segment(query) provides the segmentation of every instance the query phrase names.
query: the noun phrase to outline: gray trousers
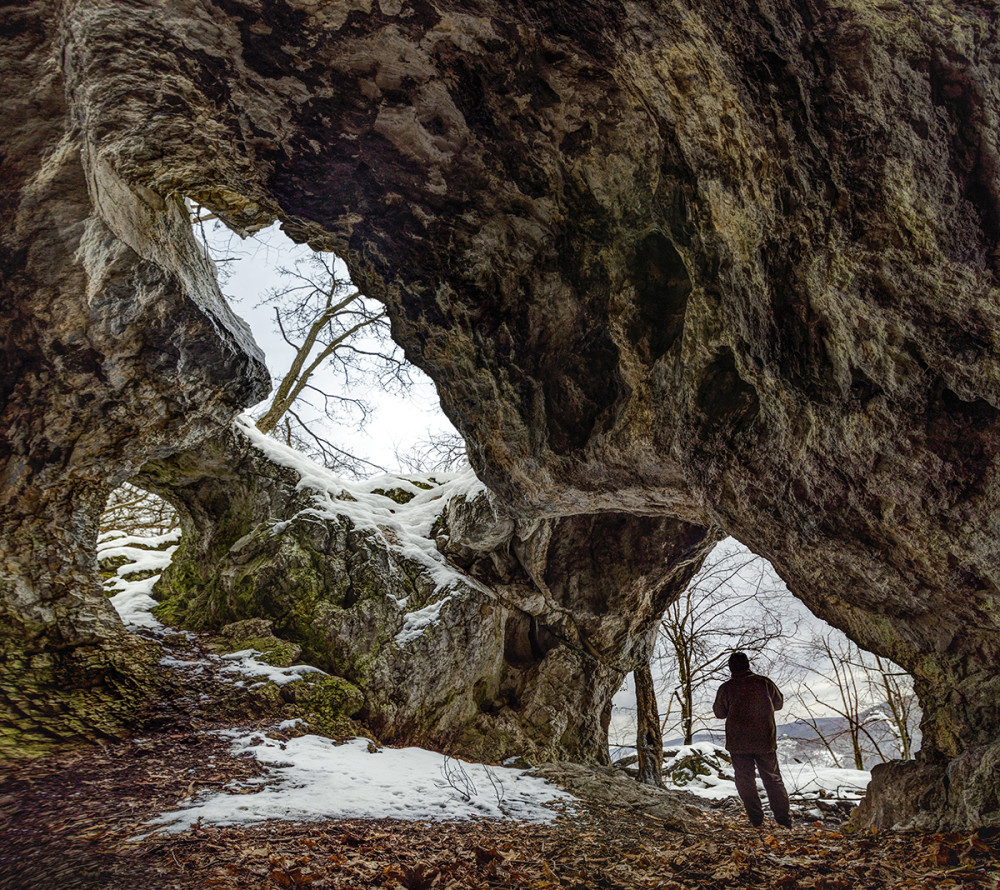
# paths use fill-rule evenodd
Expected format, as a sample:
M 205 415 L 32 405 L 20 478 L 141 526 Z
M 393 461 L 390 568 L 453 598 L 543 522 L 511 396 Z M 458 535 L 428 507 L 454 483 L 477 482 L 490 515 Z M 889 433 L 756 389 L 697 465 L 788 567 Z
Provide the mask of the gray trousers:
M 789 801 L 781 776 L 775 752 L 748 754 L 731 754 L 737 790 L 751 822 L 756 825 L 762 823 L 764 816 L 761 801 L 756 787 L 755 768 L 759 771 L 773 815 L 777 820 L 789 818 Z

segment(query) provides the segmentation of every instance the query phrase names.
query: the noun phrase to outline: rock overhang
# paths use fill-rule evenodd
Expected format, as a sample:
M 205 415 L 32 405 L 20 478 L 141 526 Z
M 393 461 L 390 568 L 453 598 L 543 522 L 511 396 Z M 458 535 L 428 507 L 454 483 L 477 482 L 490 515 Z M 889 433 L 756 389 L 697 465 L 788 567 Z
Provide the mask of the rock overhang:
M 719 525 L 773 561 L 794 591 L 834 624 L 913 671 L 926 704 L 929 745 L 947 755 L 996 737 L 996 698 L 976 679 L 997 656 L 997 389 L 997 38 L 988 6 L 895 3 L 872 10 L 850 3 L 756 5 L 589 4 L 568 14 L 566 4 L 217 4 L 193 2 L 169 11 L 95 3 L 61 7 L 40 5 L 20 14 L 29 34 L 49 34 L 52 81 L 37 80 L 31 152 L 50 157 L 67 132 L 80 141 L 91 171 L 109 170 L 134 195 L 190 194 L 244 230 L 278 217 L 293 237 L 343 254 L 360 286 L 389 306 L 395 337 L 437 383 L 447 413 L 468 438 L 476 467 L 516 514 L 562 516 L 620 510 Z M 240 399 L 193 387 L 190 404 L 213 402 L 224 416 Z M 12 43 L 15 76 L 39 71 L 21 36 Z M 96 214 L 118 240 L 130 244 L 126 224 L 104 205 Z M 66 191 L 87 212 L 101 193 L 92 180 Z M 61 451 L 31 448 L 53 479 L 63 471 Z M 135 468 L 98 435 L 92 441 L 122 473 Z M 54 196 L 21 193 L 26 214 Z M 167 420 L 163 449 L 184 444 Z M 14 297 L 20 307 L 40 298 L 26 289 Z M 73 377 L 62 360 L 53 364 L 55 377 Z M 18 357 L 11 380 L 30 378 Z

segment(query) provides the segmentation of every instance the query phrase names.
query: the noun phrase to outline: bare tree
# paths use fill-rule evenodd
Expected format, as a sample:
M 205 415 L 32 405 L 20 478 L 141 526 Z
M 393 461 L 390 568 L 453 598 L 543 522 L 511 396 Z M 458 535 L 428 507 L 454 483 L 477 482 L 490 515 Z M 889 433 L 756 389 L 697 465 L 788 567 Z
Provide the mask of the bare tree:
M 294 352 L 288 368 L 277 380 L 273 396 L 255 424 L 263 432 L 272 433 L 283 423 L 282 437 L 305 447 L 319 456 L 328 466 L 355 471 L 369 463 L 349 453 L 320 432 L 317 424 L 305 422 L 295 405 L 311 402 L 326 418 L 342 422 L 348 416 L 362 426 L 370 411 L 370 406 L 357 392 L 365 385 L 385 390 L 405 388 L 411 384 L 409 366 L 391 339 L 385 308 L 364 296 L 348 281 L 337 275 L 336 258 L 331 254 L 313 253 L 278 271 L 286 283 L 268 293 L 263 301 L 273 307 L 276 329 Z M 334 378 L 334 383 L 321 383 L 318 372 L 323 368 L 325 381 Z
M 913 728 L 919 721 L 919 711 L 911 675 L 899 668 L 887 659 L 874 655 L 875 670 L 869 672 L 869 682 L 875 686 L 884 698 L 885 704 L 889 711 L 891 726 L 897 740 L 900 759 L 909 760 L 913 757 L 912 749 L 914 741 Z
M 842 756 L 841 747 L 846 744 L 855 768 L 862 770 L 872 758 L 882 762 L 895 755 L 910 760 L 913 740 L 912 729 L 917 711 L 911 677 L 888 660 L 864 651 L 849 639 L 832 631 L 815 637 L 806 648 L 807 658 L 803 666 L 813 679 L 802 683 L 799 696 L 807 717 L 799 721 L 809 727 L 839 765 Z M 817 685 L 825 686 L 830 692 L 817 692 Z M 838 718 L 831 729 L 829 715 Z
M 644 663 L 633 672 L 636 693 L 637 715 L 637 732 L 638 778 L 639 783 L 663 787 L 662 768 L 663 755 L 662 732 L 658 717 L 658 712 L 653 680 L 649 663 Z
M 438 471 L 443 472 L 455 472 L 469 466 L 466 442 L 458 432 L 450 433 L 442 432 L 435 434 L 428 433 L 428 438 L 416 443 L 412 448 L 405 452 L 396 451 L 396 459 L 400 467 L 406 472 L 423 473 Z
M 149 537 L 163 535 L 179 528 L 179 520 L 175 509 L 161 498 L 125 482 L 111 493 L 99 521 L 99 528 L 102 535 L 119 532 L 124 535 Z
M 660 727 L 677 726 L 686 744 L 692 743 L 694 734 L 712 719 L 706 693 L 728 677 L 726 666 L 729 653 L 736 649 L 756 654 L 756 667 L 768 670 L 777 663 L 775 645 L 795 630 L 785 627 L 780 610 L 775 606 L 780 597 L 788 595 L 765 559 L 744 550 L 731 548 L 714 550 L 682 595 L 668 607 L 661 620 L 656 654 L 661 690 L 669 695 Z
M 240 258 L 238 249 L 234 250 L 233 242 L 237 235 L 231 230 L 212 212 L 189 198 L 183 199 L 187 208 L 195 235 L 216 268 L 217 277 L 220 283 L 227 281 L 233 273 L 234 265 Z M 206 227 L 206 223 L 211 223 L 212 236 Z M 219 249 L 225 241 L 225 250 Z
M 274 389 L 268 403 L 258 410 L 256 427 L 315 457 L 331 469 L 361 476 L 386 469 L 356 454 L 336 442 L 327 431 L 334 426 L 364 427 L 373 407 L 365 396 L 373 391 L 403 391 L 411 385 L 410 366 L 392 340 L 385 308 L 364 295 L 338 270 L 339 260 L 331 253 L 312 252 L 298 257 L 291 265 L 277 268 L 283 284 L 266 292 L 258 305 L 272 308 L 275 330 L 293 352 L 285 372 L 274 378 Z M 188 205 L 195 233 L 216 265 L 221 281 L 232 275 L 233 264 L 241 258 L 241 251 L 233 246 L 231 234 L 211 212 L 189 200 Z M 256 246 L 267 250 L 266 240 Z

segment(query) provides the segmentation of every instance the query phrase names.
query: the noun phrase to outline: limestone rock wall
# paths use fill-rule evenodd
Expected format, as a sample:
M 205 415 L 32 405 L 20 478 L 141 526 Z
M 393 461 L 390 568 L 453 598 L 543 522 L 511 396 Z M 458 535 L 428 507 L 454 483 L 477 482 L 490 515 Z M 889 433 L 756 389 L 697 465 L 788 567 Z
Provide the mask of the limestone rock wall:
M 300 644 L 304 660 L 354 683 L 365 695 L 361 717 L 387 742 L 420 744 L 473 757 L 606 762 L 610 701 L 626 673 L 648 658 L 653 632 L 666 603 L 684 588 L 717 537 L 675 520 L 610 514 L 542 522 L 521 530 L 481 485 L 467 495 L 468 482 L 386 481 L 347 484 L 242 424 L 196 449 L 148 464 L 135 481 L 170 500 L 178 509 L 183 529 L 182 543 L 156 589 L 160 618 L 174 626 L 216 631 L 233 620 L 268 618 L 279 636 Z M 413 513 L 422 516 L 423 551 L 412 541 Z
M 181 199 L 127 183 L 97 156 L 91 135 L 81 126 L 85 113 L 67 101 L 61 26 L 53 4 L 21 4 L 0 13 L 3 140 L 3 212 L 0 219 L 0 679 L 0 753 L 20 750 L 65 737 L 111 735 L 136 714 L 136 693 L 150 680 L 142 647 L 127 636 L 101 591 L 96 569 L 97 519 L 109 491 L 153 457 L 196 442 L 267 391 L 268 375 L 246 325 L 227 309 L 215 282 L 215 269 L 194 241 Z
M 24 533 L 6 531 L 5 607 L 21 628 L 43 588 L 66 605 L 66 633 L 108 623 L 93 599 L 74 600 L 63 577 L 89 578 L 86 552 L 73 542 L 83 502 L 70 494 L 78 455 L 93 454 L 111 476 L 133 460 L 101 407 L 130 384 L 87 371 L 83 314 L 55 308 L 47 278 L 76 270 L 91 209 L 111 232 L 157 269 L 178 269 L 187 239 L 170 228 L 172 194 L 190 194 L 244 230 L 281 218 L 291 236 L 343 254 L 357 283 L 388 305 L 395 337 L 437 383 L 446 410 L 468 439 L 477 471 L 519 522 L 609 513 L 675 517 L 702 527 L 719 526 L 770 559 L 795 592 L 830 622 L 913 672 L 923 707 L 926 757 L 947 759 L 994 743 L 1000 733 L 998 594 L 998 278 L 1000 222 L 1000 37 L 993 3 L 895 0 L 874 5 L 847 0 L 517 2 L 449 0 L 197 1 L 139 4 L 39 1 L 4 12 L 5 156 L 3 389 L 16 407 L 4 420 L 20 443 L 3 456 L 4 487 L 59 518 Z M 221 322 L 215 348 L 192 355 L 192 378 L 167 393 L 150 438 L 136 436 L 146 456 L 239 400 L 214 386 L 245 360 Z M 126 276 L 116 299 L 96 310 L 95 332 L 149 286 Z M 32 425 L 71 416 L 73 407 L 89 435 L 43 438 Z M 33 579 L 36 565 L 65 551 L 80 563 Z M 38 344 L 62 324 L 61 351 L 38 359 Z M 192 398 L 182 420 L 170 407 L 183 392 Z M 79 307 L 85 280 L 68 289 Z M 22 527 L 25 505 L 6 528 Z

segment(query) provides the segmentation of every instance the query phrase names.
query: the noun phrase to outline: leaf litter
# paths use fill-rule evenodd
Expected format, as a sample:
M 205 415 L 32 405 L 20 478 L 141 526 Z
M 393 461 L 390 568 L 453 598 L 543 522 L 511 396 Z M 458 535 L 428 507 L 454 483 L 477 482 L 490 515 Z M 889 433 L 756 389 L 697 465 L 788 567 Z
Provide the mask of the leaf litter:
M 344 819 L 305 823 L 274 821 L 248 826 L 195 825 L 181 834 L 137 837 L 150 816 L 183 803 L 199 790 L 260 778 L 262 767 L 256 760 L 231 756 L 225 740 L 213 735 L 167 731 L 112 747 L 88 749 L 9 766 L 0 783 L 0 888 L 128 888 L 312 888 L 322 890 L 375 887 L 433 890 L 476 888 L 675 890 L 682 888 L 797 888 L 819 890 L 846 888 L 997 888 L 1000 884 L 1000 829 L 934 834 L 881 832 L 850 835 L 806 824 L 791 830 L 755 830 L 725 812 L 704 811 L 701 831 L 682 834 L 635 810 L 586 803 L 547 825 L 491 820 L 452 822 L 387 819 Z

